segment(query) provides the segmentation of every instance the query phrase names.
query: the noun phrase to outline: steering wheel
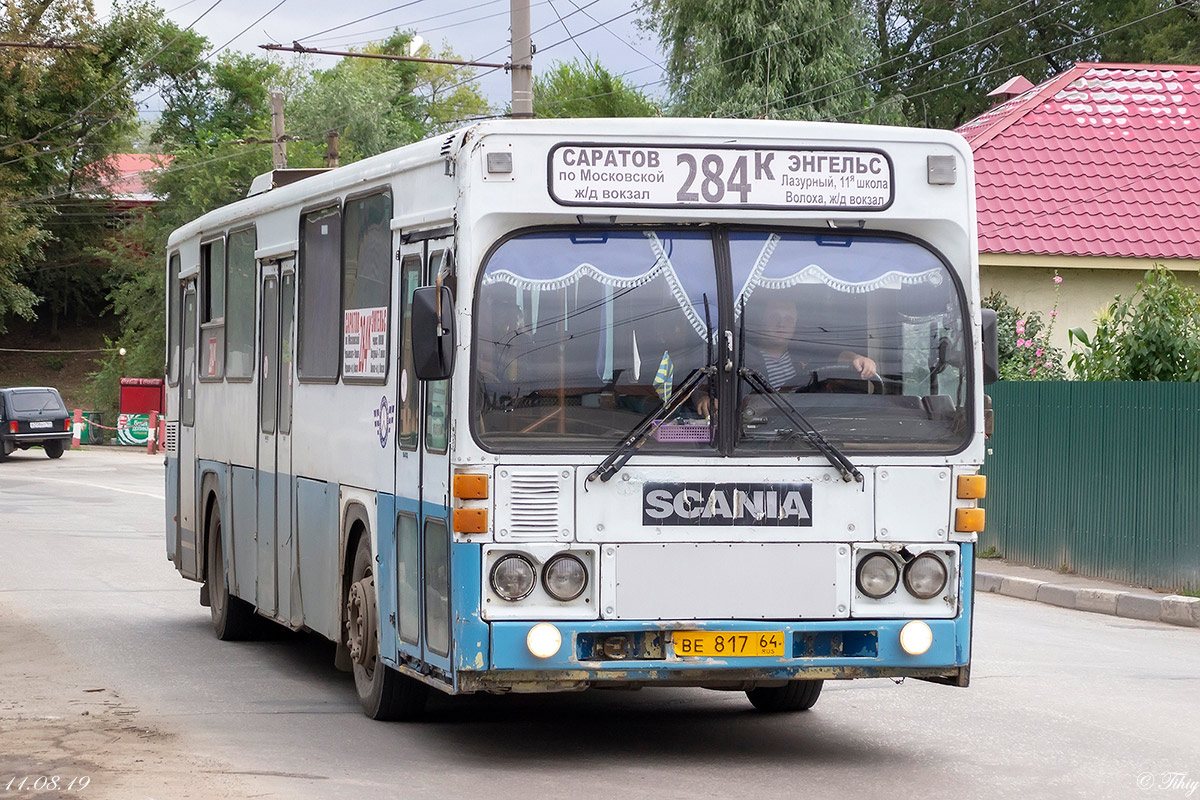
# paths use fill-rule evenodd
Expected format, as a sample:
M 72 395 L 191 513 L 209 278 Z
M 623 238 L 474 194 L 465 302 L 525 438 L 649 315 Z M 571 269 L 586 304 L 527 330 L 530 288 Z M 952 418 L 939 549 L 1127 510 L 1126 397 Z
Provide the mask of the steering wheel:
M 832 364 L 820 364 L 805 371 L 813 377 L 809 383 L 796 389 L 797 392 L 859 392 L 869 394 L 886 394 L 886 383 L 878 372 L 871 378 L 863 378 L 859 370 L 850 364 L 834 363 Z

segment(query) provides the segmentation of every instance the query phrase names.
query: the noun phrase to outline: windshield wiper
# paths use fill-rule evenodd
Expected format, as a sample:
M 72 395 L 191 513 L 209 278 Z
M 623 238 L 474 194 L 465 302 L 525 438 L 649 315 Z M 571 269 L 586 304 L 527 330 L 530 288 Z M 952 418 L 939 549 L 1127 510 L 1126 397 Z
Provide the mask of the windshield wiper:
M 671 401 L 662 405 L 642 420 L 600 464 L 586 478 L 590 482 L 598 478 L 605 483 L 624 465 L 645 442 L 663 420 L 667 419 L 685 403 L 700 385 L 704 378 L 715 376 L 715 367 L 707 366 L 692 371 L 674 393 Z
M 842 451 L 823 437 L 821 433 L 792 405 L 780 397 L 778 393 L 760 373 L 742 366 L 738 373 L 752 388 L 761 393 L 795 425 L 802 436 L 810 443 L 839 471 L 844 481 L 863 482 L 864 476 Z

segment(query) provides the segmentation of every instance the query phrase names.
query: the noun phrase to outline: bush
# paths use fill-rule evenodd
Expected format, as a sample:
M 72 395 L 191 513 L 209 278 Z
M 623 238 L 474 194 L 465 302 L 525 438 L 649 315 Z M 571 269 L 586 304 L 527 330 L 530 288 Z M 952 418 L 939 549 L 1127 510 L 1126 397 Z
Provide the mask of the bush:
M 1051 311 L 1051 323 L 1047 326 L 1040 312 L 1026 312 L 1012 305 L 1002 293 L 994 291 L 983 300 L 982 306 L 997 311 L 998 348 L 1000 365 L 999 374 L 1001 380 L 1027 381 L 1038 380 L 1061 380 L 1066 378 L 1064 363 L 1064 353 L 1059 349 L 1049 345 L 1049 339 L 1057 313 L 1057 308 Z
M 1161 265 L 1155 265 L 1144 277 L 1132 295 L 1124 298 L 1118 295 L 1107 310 L 1098 315 L 1096 332 L 1090 338 L 1082 328 L 1072 329 L 1069 333 L 1075 351 L 1070 358 L 1070 365 L 1077 379 L 1099 381 L 1159 381 L 1200 382 L 1200 294 L 1181 283 L 1173 273 Z

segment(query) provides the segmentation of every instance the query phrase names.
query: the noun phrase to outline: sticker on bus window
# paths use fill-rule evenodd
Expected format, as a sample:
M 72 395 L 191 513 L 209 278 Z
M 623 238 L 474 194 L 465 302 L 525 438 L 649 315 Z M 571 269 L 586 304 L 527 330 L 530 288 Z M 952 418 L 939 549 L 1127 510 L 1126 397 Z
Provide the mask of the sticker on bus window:
M 344 312 L 343 347 L 343 377 L 382 378 L 386 375 L 387 359 L 387 335 L 388 313 L 387 307 L 350 309 Z
M 707 207 L 800 210 L 883 211 L 890 206 L 894 198 L 893 169 L 889 157 L 880 150 L 861 148 L 807 148 L 728 146 L 679 147 L 636 144 L 603 144 L 561 143 L 550 152 L 548 184 L 551 197 L 561 205 L 644 207 Z

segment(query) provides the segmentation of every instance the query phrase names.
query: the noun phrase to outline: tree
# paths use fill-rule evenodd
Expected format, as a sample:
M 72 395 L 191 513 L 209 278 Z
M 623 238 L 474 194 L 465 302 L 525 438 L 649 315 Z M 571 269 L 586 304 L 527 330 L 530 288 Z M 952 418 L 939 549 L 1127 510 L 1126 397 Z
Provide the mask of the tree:
M 1200 292 L 1182 284 L 1172 272 L 1160 264 L 1147 272 L 1132 296 L 1126 297 L 1117 296 L 1107 310 L 1099 316 L 1096 333 L 1091 337 L 1080 327 L 1069 332 L 1073 344 L 1079 347 L 1071 356 L 1070 365 L 1077 379 L 1103 381 L 1161 381 L 1200 382 Z
M 882 103 L 874 86 L 851 77 L 872 64 L 877 53 L 865 30 L 869 19 L 862 11 L 860 0 L 716 0 L 702 4 L 693 0 L 644 0 L 642 26 L 656 34 L 668 56 L 666 68 L 675 113 L 691 116 L 758 117 L 889 122 L 900 120 L 890 104 Z
M 1064 71 L 1077 62 L 1194 63 L 1200 58 L 1200 5 L 1193 0 L 1082 0 L 1076 3 L 1059 0 L 959 0 L 871 0 L 866 3 L 873 18 L 869 33 L 880 58 L 859 80 L 871 80 L 883 97 L 902 97 L 905 113 L 911 124 L 955 128 L 996 104 L 986 93 L 1020 73 L 1036 85 Z
M 79 317 L 96 315 L 103 304 L 92 301 L 107 290 L 102 269 L 94 263 L 90 252 L 107 236 L 104 182 L 111 169 L 105 158 L 123 147 L 135 125 L 133 94 L 143 86 L 148 74 L 142 67 L 151 53 L 161 13 L 143 4 L 117 5 L 107 22 L 97 23 L 86 0 L 49 3 L 42 0 L 13 0 L 0 18 L 0 37 L 15 41 L 39 41 L 53 37 L 84 45 L 78 50 L 37 50 L 5 47 L 0 54 L 0 200 L 4 210 L 0 233 L 0 252 L 6 256 L 0 270 L 0 331 L 5 313 L 32 319 L 40 307 L 54 335 L 60 316 L 69 312 Z
M 590 59 L 582 65 L 578 60 L 557 63 L 550 70 L 534 78 L 533 87 L 535 116 L 546 118 L 642 117 L 659 115 L 661 110 L 656 102 L 618 76 L 614 76 L 595 59 Z

